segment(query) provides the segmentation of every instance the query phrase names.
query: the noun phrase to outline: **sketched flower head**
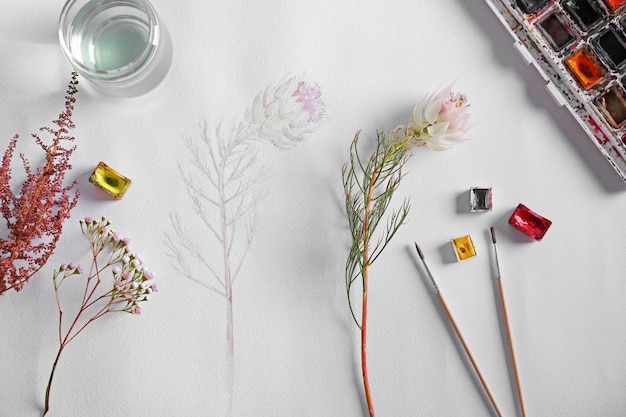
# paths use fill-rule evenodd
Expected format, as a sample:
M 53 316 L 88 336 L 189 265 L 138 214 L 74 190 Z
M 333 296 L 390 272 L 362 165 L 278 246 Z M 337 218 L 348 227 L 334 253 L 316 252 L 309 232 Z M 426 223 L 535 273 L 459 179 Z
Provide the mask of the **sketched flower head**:
M 253 102 L 252 107 L 246 112 L 246 117 L 260 138 L 272 141 L 275 146 L 285 149 L 291 149 L 306 139 L 319 128 L 326 117 L 325 105 L 321 98 L 322 92 L 318 86 L 307 81 L 303 80 L 303 76 L 286 76 L 279 82 L 269 86 L 257 95 Z
M 412 116 L 407 126 L 407 136 L 425 144 L 432 150 L 446 150 L 468 139 L 466 135 L 471 126 L 467 109 L 469 105 L 464 95 L 452 92 L 450 86 L 425 98 L 415 106 Z

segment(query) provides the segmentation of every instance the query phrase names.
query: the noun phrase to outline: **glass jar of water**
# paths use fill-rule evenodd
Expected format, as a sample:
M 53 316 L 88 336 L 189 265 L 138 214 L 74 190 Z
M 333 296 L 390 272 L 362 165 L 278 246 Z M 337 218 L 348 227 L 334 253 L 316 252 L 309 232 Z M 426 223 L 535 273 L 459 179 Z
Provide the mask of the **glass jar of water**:
M 144 93 L 155 87 L 162 79 L 167 71 L 171 57 L 171 52 L 168 47 L 169 39 L 152 6 L 147 0 L 68 0 L 62 9 L 59 27 L 59 36 L 62 50 L 76 71 L 100 90 L 115 95 L 132 96 Z

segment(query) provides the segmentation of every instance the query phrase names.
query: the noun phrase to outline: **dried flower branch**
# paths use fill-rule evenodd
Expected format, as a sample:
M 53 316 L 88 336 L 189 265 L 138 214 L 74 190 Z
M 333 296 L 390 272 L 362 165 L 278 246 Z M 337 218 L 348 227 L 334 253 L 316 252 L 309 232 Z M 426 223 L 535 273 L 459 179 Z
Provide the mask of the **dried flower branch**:
M 58 332 L 59 348 L 53 364 L 45 395 L 45 407 L 42 417 L 46 415 L 50 408 L 50 392 L 55 372 L 62 352 L 89 324 L 108 313 L 115 312 L 127 312 L 138 316 L 141 311 L 139 304 L 148 300 L 148 295 L 159 290 L 154 280 L 154 274 L 145 268 L 139 255 L 132 251 L 129 238 L 121 238 L 119 234 L 110 228 L 111 223 L 104 216 L 99 222 L 88 217 L 79 222 L 83 234 L 89 243 L 92 256 L 91 267 L 84 283 L 85 287 L 80 307 L 68 328 L 64 331 L 63 320 L 64 312 L 61 301 L 59 290 L 67 278 L 84 273 L 83 268 L 73 263 L 62 265 L 53 273 L 53 281 L 57 305 L 59 313 Z M 110 268 L 113 280 L 107 291 L 100 293 L 96 292 L 104 280 L 103 273 Z M 90 318 L 82 318 L 85 313 Z
M 378 133 L 376 148 L 366 161 L 361 157 L 357 148 L 360 132 L 355 135 L 350 148 L 350 161 L 344 165 L 342 173 L 346 202 L 346 213 L 352 237 L 352 244 L 346 264 L 345 278 L 348 301 L 351 314 L 361 333 L 361 363 L 364 392 L 368 410 L 370 417 L 375 417 L 367 367 L 367 329 L 369 268 L 375 262 L 409 215 L 410 203 L 408 198 L 383 221 L 394 194 L 398 188 L 403 177 L 402 169 L 410 156 L 409 151 L 415 146 L 426 144 L 430 149 L 445 150 L 462 141 L 469 128 L 465 97 L 461 95 L 454 95 L 447 88 L 417 104 L 407 126 L 400 126 L 388 133 Z M 351 297 L 352 286 L 360 279 L 361 285 L 361 320 L 357 319 Z
M 47 144 L 36 134 L 32 134 L 37 144 L 45 151 L 45 164 L 33 171 L 25 155 L 19 154 L 27 177 L 17 195 L 11 190 L 11 164 L 19 136 L 17 135 L 11 140 L 4 154 L 0 171 L 0 211 L 5 219 L 9 235 L 0 241 L 0 295 L 11 289 L 19 291 L 28 280 L 43 267 L 53 252 L 62 231 L 63 224 L 78 201 L 79 195 L 76 181 L 65 187 L 64 183 L 65 175 L 71 169 L 70 158 L 76 146 L 67 147 L 63 144 L 75 140 L 67 134 L 69 130 L 75 127 L 71 119 L 73 114 L 78 74 L 73 71 L 65 99 L 65 110 L 54 123 L 57 129 L 46 127 L 39 129 L 53 136 L 52 143 Z

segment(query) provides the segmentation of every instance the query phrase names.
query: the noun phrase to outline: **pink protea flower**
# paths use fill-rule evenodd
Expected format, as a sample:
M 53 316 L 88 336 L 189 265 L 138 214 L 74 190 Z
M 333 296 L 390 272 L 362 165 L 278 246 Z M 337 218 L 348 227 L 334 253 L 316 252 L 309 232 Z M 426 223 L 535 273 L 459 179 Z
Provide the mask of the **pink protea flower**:
M 246 117 L 258 137 L 272 141 L 278 148 L 290 149 L 306 139 L 319 128 L 326 117 L 325 105 L 321 98 L 322 92 L 318 86 L 302 79 L 303 77 L 287 76 L 277 83 L 269 86 L 254 99 L 252 106 L 246 113 Z
M 406 136 L 427 145 L 430 149 L 440 151 L 449 149 L 458 144 L 468 139 L 466 135 L 471 126 L 467 109 L 469 105 L 464 95 L 452 92 L 449 86 L 425 98 L 415 106 L 412 116 L 406 128 Z

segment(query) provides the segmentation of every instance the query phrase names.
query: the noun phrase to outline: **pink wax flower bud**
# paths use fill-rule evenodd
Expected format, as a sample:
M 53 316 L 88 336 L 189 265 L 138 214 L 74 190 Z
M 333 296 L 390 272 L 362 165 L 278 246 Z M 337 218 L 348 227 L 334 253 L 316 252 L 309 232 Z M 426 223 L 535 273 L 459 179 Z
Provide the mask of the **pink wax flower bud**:
M 142 272 L 144 275 L 145 280 L 150 280 L 154 279 L 155 275 L 153 272 L 144 267 L 143 269 L 142 267 Z

